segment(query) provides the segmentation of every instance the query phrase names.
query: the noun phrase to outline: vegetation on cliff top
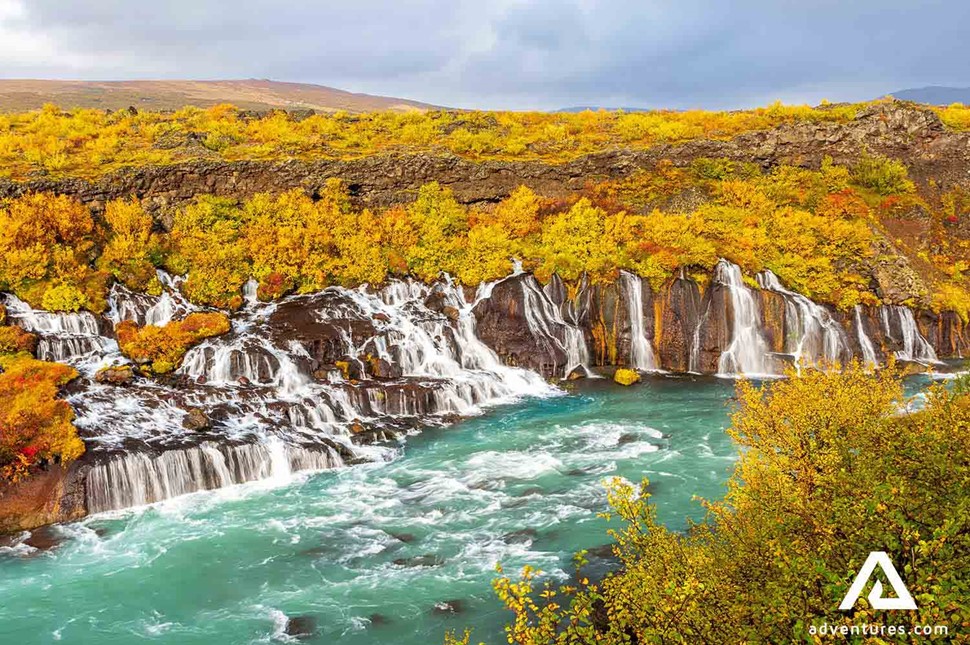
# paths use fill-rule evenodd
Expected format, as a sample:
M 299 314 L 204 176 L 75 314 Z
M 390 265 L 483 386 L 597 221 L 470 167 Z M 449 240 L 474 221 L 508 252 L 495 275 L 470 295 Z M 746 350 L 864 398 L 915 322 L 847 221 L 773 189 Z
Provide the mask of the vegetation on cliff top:
M 965 601 L 970 588 L 964 575 L 970 562 L 970 398 L 960 386 L 955 395 L 939 386 L 930 389 L 925 410 L 900 417 L 901 384 L 890 370 L 871 376 L 857 365 L 843 372 L 812 372 L 757 388 L 743 381 L 738 388 L 740 407 L 730 432 L 742 450 L 724 500 L 705 503 L 707 518 L 681 535 L 658 524 L 646 481 L 638 490 L 630 483 L 616 479 L 609 488 L 610 515 L 621 523 L 610 532 L 621 569 L 595 584 L 580 575 L 578 584 L 536 587 L 537 571 L 527 568 L 519 581 L 502 575 L 494 587 L 514 617 L 507 628 L 509 642 L 533 645 L 550 643 L 759 642 L 814 642 L 812 627 L 879 623 L 891 626 L 946 625 L 952 638 L 970 622 L 970 611 Z M 886 550 L 918 605 L 918 611 L 876 612 L 862 595 L 853 611 L 843 612 L 837 607 L 870 551 Z
M 355 115 L 341 113 L 294 118 L 281 111 L 255 116 L 225 104 L 206 109 L 186 108 L 173 113 L 86 110 L 62 111 L 51 105 L 35 112 L 0 115 L 0 175 L 18 179 L 36 175 L 93 177 L 124 166 L 164 164 L 197 159 L 249 160 L 351 158 L 393 151 L 450 153 L 470 158 L 512 158 L 560 161 L 613 147 L 641 148 L 696 139 L 729 139 L 743 132 L 767 129 L 790 122 L 848 122 L 864 104 L 819 107 L 775 105 L 737 112 L 688 111 L 547 113 L 438 111 L 405 113 L 379 112 Z
M 548 200 L 523 187 L 492 209 L 464 207 L 447 189 L 433 182 L 421 188 L 414 203 L 377 212 L 354 208 L 342 183 L 331 179 L 317 200 L 298 190 L 278 195 L 259 194 L 241 204 L 229 199 L 203 195 L 175 212 L 171 232 L 159 232 L 138 202 L 110 201 L 97 223 L 87 208 L 68 198 L 37 194 L 13 200 L 0 209 L 0 289 L 11 291 L 34 306 L 52 310 L 105 309 L 108 283 L 114 278 L 134 289 L 158 294 L 157 266 L 188 277 L 182 289 L 194 303 L 233 310 L 242 305 L 241 286 L 252 276 L 259 282 L 258 295 L 267 301 L 292 291 L 311 292 L 333 285 L 377 284 L 392 276 L 412 275 L 429 282 L 445 271 L 469 286 L 508 275 L 514 257 L 544 281 L 556 273 L 569 282 L 587 273 L 594 281 L 615 279 L 618 269 L 633 270 L 657 287 L 680 269 L 709 270 L 721 256 L 738 263 L 748 275 L 771 268 L 790 289 L 843 308 L 879 302 L 871 286 L 871 264 L 881 261 L 876 242 L 889 236 L 881 222 L 917 212 L 927 214 L 939 243 L 914 253 L 932 288 L 933 307 L 969 315 L 970 302 L 964 273 L 970 265 L 970 248 L 961 237 L 948 234 L 970 204 L 968 197 L 957 190 L 940 196 L 935 208 L 917 194 L 903 163 L 866 156 L 852 169 L 824 162 L 818 171 L 782 165 L 767 174 L 754 165 L 702 158 L 686 169 L 663 163 L 620 180 L 593 185 L 572 200 Z

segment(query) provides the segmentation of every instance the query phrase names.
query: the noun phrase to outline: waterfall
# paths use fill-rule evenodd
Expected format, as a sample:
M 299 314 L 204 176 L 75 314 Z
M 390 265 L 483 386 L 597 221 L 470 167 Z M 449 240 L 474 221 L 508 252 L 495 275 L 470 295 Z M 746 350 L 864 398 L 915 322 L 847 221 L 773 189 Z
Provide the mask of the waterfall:
M 784 288 L 775 274 L 769 270 L 765 270 L 756 277 L 760 288 L 780 294 L 784 299 L 786 309 L 785 314 L 785 352 L 792 355 L 797 369 L 803 365 L 814 366 L 825 364 L 832 365 L 843 362 L 851 358 L 852 354 L 845 331 L 826 309 L 804 296 Z
M 657 370 L 657 364 L 654 352 L 646 333 L 644 322 L 643 287 L 642 279 L 636 275 L 622 270 L 619 278 L 627 293 L 628 316 L 630 321 L 631 349 L 630 361 L 632 366 L 638 369 L 650 371 Z
M 100 328 L 97 317 L 89 312 L 70 313 L 41 311 L 32 309 L 29 305 L 12 295 L 5 296 L 8 318 L 27 331 L 42 334 L 56 334 L 76 336 L 99 336 Z
M 733 317 L 731 340 L 720 356 L 718 368 L 718 375 L 773 375 L 769 353 L 769 349 L 760 329 L 760 312 L 751 290 L 743 283 L 740 267 L 721 258 L 715 269 L 713 282 L 726 288 L 730 295 Z
M 885 336 L 898 341 L 901 346 L 895 353 L 896 357 L 901 360 L 926 364 L 940 362 L 932 346 L 921 334 L 916 323 L 913 313 L 908 307 L 897 305 L 885 305 L 880 308 L 880 318 Z M 898 330 L 899 336 L 895 335 Z
M 564 320 L 561 312 L 549 299 L 531 275 L 520 281 L 522 291 L 526 322 L 533 337 L 543 344 L 547 353 L 554 354 L 557 348 L 566 354 L 566 361 L 563 375 L 567 376 L 580 367 L 586 375 L 592 374 L 589 365 L 589 351 L 582 330 Z
M 862 306 L 857 304 L 854 308 L 854 319 L 856 327 L 857 336 L 864 363 L 873 366 L 878 366 L 878 360 L 875 348 L 864 327 L 862 316 Z
M 134 452 L 112 458 L 91 468 L 86 479 L 86 505 L 89 512 L 93 513 L 144 505 L 190 493 L 275 477 L 283 477 L 297 471 L 330 469 L 341 466 L 343 461 L 333 448 L 313 449 L 295 445 L 286 445 L 276 440 L 260 443 L 233 445 L 205 442 L 196 446 L 165 451 L 156 455 Z
M 41 311 L 32 309 L 28 304 L 11 295 L 6 295 L 5 302 L 10 322 L 38 336 L 36 355 L 40 360 L 73 363 L 86 360 L 117 348 L 113 340 L 101 335 L 101 325 L 98 317 L 90 312 L 80 312 L 74 313 Z
M 113 284 L 108 297 L 109 309 L 106 316 L 114 325 L 127 319 L 133 321 L 140 326 L 148 325 L 163 326 L 174 320 L 182 318 L 198 308 L 187 301 L 178 289 L 184 279 L 172 276 L 159 269 L 156 274 L 163 287 L 162 295 L 154 296 L 133 291 L 118 283 Z
M 178 372 L 196 380 L 201 379 L 213 385 L 234 385 L 241 382 L 277 386 L 283 394 L 296 394 L 307 381 L 288 353 L 275 347 L 265 339 L 255 335 L 244 335 L 228 343 L 223 340 L 211 340 L 193 348 L 187 354 Z
M 338 291 L 345 301 L 353 303 L 356 307 L 354 314 L 365 319 L 384 318 L 384 336 L 373 339 L 371 344 L 382 358 L 397 361 L 404 377 L 428 377 L 440 380 L 433 394 L 439 413 L 475 414 L 484 405 L 510 400 L 521 396 L 550 394 L 553 390 L 540 376 L 527 370 L 506 366 L 490 348 L 477 337 L 473 303 L 468 302 L 461 288 L 447 280 L 431 288 L 416 282 L 393 281 L 376 295 L 363 289 Z M 423 304 L 433 291 L 442 296 L 444 302 L 458 313 L 453 319 L 428 311 Z M 478 298 L 486 297 L 491 288 L 487 285 L 479 288 Z

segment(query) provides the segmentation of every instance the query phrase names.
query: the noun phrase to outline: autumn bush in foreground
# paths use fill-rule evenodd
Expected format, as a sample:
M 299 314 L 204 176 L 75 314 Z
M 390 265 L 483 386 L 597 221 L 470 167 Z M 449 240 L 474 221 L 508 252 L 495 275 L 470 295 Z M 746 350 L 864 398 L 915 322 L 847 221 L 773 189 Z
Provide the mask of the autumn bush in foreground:
M 145 366 L 156 374 L 168 373 L 177 368 L 189 348 L 207 338 L 227 333 L 230 328 L 230 321 L 223 313 L 194 313 L 179 321 L 173 321 L 162 327 L 151 325 L 139 327 L 132 321 L 124 321 L 118 324 L 115 329 L 121 351 L 126 356 L 137 363 Z
M 509 643 L 643 643 L 814 642 L 811 626 L 873 623 L 898 626 L 947 625 L 951 640 L 965 640 L 970 623 L 970 583 L 966 576 L 970 562 L 970 395 L 931 387 L 924 410 L 900 416 L 901 384 L 889 371 L 871 376 L 855 365 L 842 373 L 810 373 L 757 388 L 745 382 L 738 387 L 740 406 L 730 431 L 742 451 L 723 501 L 705 503 L 708 517 L 681 535 L 659 525 L 647 488 L 616 479 L 609 488 L 610 516 L 621 523 L 611 533 L 622 568 L 598 583 L 568 587 L 539 586 L 535 570 L 526 569 L 523 579 L 499 578 L 494 587 L 514 616 L 508 630 Z M 917 611 L 876 611 L 867 604 L 868 587 L 852 612 L 837 608 L 870 551 L 887 551 L 919 607 Z
M 27 353 L 0 355 L 0 481 L 17 481 L 26 475 L 31 467 L 42 461 L 70 462 L 83 454 L 84 447 L 72 423 L 75 414 L 68 403 L 57 398 L 58 389 L 78 375 L 70 366 L 39 361 L 28 355 Z

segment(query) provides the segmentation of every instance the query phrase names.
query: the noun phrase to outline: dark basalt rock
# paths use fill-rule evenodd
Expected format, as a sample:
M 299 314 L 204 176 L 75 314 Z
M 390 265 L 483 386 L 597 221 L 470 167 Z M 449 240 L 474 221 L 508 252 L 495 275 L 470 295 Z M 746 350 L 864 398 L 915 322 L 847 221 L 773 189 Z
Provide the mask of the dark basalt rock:
M 119 366 L 113 366 L 104 368 L 98 371 L 95 376 L 95 381 L 99 383 L 121 386 L 130 385 L 134 380 L 135 376 L 133 368 L 128 365 L 121 365 Z
M 941 358 L 963 357 L 970 354 L 970 330 L 965 322 L 954 312 L 942 312 L 938 314 L 933 312 L 923 310 L 917 319 L 918 326 L 921 332 Z
M 384 626 L 390 624 L 391 620 L 383 614 L 377 613 L 372 613 L 368 618 L 369 623 L 373 627 L 379 627 Z
M 209 418 L 203 410 L 199 408 L 190 408 L 183 419 L 182 423 L 184 428 L 193 432 L 199 432 L 211 428 L 211 422 Z
M 465 610 L 465 601 L 458 599 L 454 599 L 452 600 L 441 601 L 434 604 L 432 611 L 433 613 L 439 615 L 451 615 L 460 613 Z
M 364 357 L 364 362 L 367 368 L 367 373 L 370 377 L 381 380 L 387 380 L 398 379 L 402 377 L 403 373 L 400 366 L 383 358 L 373 357 Z
M 284 633 L 288 636 L 300 640 L 304 640 L 312 638 L 317 634 L 318 630 L 316 617 L 309 615 L 301 615 L 288 618 Z
M 58 547 L 65 542 L 66 536 L 53 526 L 46 526 L 32 530 L 23 543 L 40 551 L 47 551 Z
M 525 544 L 533 542 L 538 536 L 538 531 L 531 527 L 507 533 L 502 536 L 502 540 L 508 544 Z
M 505 364 L 530 368 L 547 377 L 561 377 L 568 357 L 560 345 L 548 338 L 537 337 L 530 328 L 526 314 L 524 288 L 532 289 L 534 298 L 546 298 L 534 277 L 528 274 L 521 274 L 506 279 L 494 285 L 491 297 L 480 301 L 473 310 L 477 323 L 477 332 L 480 339 L 494 351 Z M 545 321 L 551 333 L 562 333 L 561 324 Z M 543 312 L 533 310 L 530 314 L 541 316 Z
M 452 320 L 457 320 L 460 315 L 459 305 L 462 304 L 453 300 L 450 294 L 441 289 L 436 287 L 426 298 L 423 305 L 428 309 L 438 313 Z
M 718 371 L 718 366 L 722 352 L 730 343 L 734 327 L 733 310 L 729 288 L 723 285 L 715 283 L 708 288 L 700 305 L 700 325 L 695 337 L 697 344 L 696 352 L 699 364 L 694 368 L 701 373 L 714 373 Z
M 437 567 L 444 564 L 445 560 L 439 556 L 434 554 L 425 554 L 406 558 L 400 558 L 393 561 L 393 565 L 411 568 L 426 567 Z
M 701 314 L 701 296 L 699 287 L 694 280 L 681 276 L 670 281 L 661 291 L 658 297 L 659 320 L 657 327 L 657 337 L 656 348 L 661 367 L 676 372 L 685 372 L 689 370 L 695 331 Z
M 267 324 L 275 344 L 284 348 L 291 340 L 299 343 L 312 358 L 308 373 L 349 358 L 355 362 L 357 357 L 347 357 L 345 337 L 349 337 L 354 346 L 359 346 L 376 334 L 373 319 L 360 313 L 352 303 L 333 291 L 325 291 L 318 294 L 289 300 L 280 304 L 268 318 Z

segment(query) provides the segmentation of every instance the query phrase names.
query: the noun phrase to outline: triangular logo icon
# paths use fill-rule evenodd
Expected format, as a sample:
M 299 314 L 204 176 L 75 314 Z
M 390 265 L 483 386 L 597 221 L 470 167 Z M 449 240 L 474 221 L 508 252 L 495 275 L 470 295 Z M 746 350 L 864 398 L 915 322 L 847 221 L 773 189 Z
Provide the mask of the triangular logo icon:
M 867 598 L 871 606 L 877 610 L 917 610 L 916 604 L 886 552 L 877 551 L 870 553 L 839 606 L 839 610 L 849 610 L 853 608 L 876 567 L 879 566 L 893 589 L 896 598 L 882 598 L 883 585 L 879 580 L 875 581 Z

